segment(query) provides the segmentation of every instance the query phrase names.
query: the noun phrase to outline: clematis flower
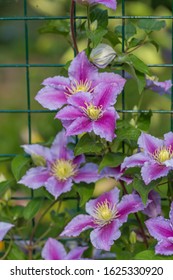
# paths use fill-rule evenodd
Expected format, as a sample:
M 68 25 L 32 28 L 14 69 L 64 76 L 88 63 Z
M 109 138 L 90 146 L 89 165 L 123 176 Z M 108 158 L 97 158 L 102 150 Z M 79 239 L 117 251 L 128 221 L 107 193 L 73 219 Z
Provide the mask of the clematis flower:
M 42 106 L 51 110 L 59 109 L 60 108 L 67 103 L 69 96 L 72 96 L 79 92 L 88 92 L 94 95 L 98 92 L 98 87 L 102 87 L 103 85 L 107 85 L 117 95 L 122 91 L 125 83 L 125 79 L 120 76 L 120 75 L 112 73 L 98 73 L 98 69 L 91 63 L 89 61 L 84 51 L 83 51 L 75 57 L 71 63 L 68 71 L 69 77 L 57 76 L 50 78 L 45 79 L 43 82 L 44 87 L 38 92 L 35 98 Z
M 108 7 L 109 8 L 113 9 L 114 10 L 116 9 L 117 5 L 117 4 L 116 0 L 75 0 L 76 2 L 80 4 L 86 5 L 90 4 L 88 5 L 98 4 L 102 4 Z
M 96 94 L 93 95 L 88 93 L 82 92 L 76 94 L 70 97 L 69 97 L 68 101 L 69 105 L 60 110 L 55 117 L 61 120 L 66 129 L 66 135 L 68 136 L 82 134 L 80 133 L 94 131 L 94 133 L 102 138 L 104 138 L 108 141 L 112 141 L 115 137 L 114 130 L 115 132 L 116 121 L 119 117 L 113 106 L 115 104 L 116 98 L 113 88 L 108 87 L 101 85 L 97 87 Z
M 121 170 L 121 165 L 117 167 L 107 167 L 103 168 L 101 172 L 100 171 L 100 176 L 103 177 L 109 178 L 111 177 L 115 179 L 116 181 L 120 181 L 121 180 L 127 183 L 128 184 L 129 184 L 134 180 L 130 177 L 126 176 L 123 175 L 124 171 L 125 170 Z
M 157 191 L 151 190 L 149 193 L 148 197 L 149 203 L 148 202 L 147 206 L 142 212 L 148 216 L 149 217 L 154 218 L 161 214 L 161 198 Z
M 7 232 L 15 225 L 8 223 L 4 222 L 0 222 L 0 241 L 2 241 Z
M 97 198 L 90 201 L 86 203 L 86 211 L 88 215 L 81 214 L 72 219 L 72 221 L 66 226 L 64 230 L 61 234 L 61 236 L 78 236 L 82 232 L 90 228 L 93 228 L 93 230 L 90 234 L 90 238 L 92 243 L 95 248 L 104 250 L 109 251 L 115 240 L 119 238 L 121 234 L 119 228 L 127 221 L 128 215 L 144 209 L 142 202 L 139 196 L 135 194 L 125 195 L 119 203 L 119 190 L 120 189 L 116 188 L 112 190 L 101 195 Z
M 48 260 L 77 260 L 81 259 L 81 256 L 83 253 L 87 248 L 88 247 L 77 247 L 73 249 L 67 254 L 65 250 L 63 245 L 58 241 L 56 239 L 50 238 L 46 241 L 41 254 L 43 259 Z
M 151 236 L 153 236 L 158 242 L 155 248 L 155 250 L 156 254 L 169 255 L 173 255 L 173 203 L 172 201 L 169 217 L 171 218 L 169 219 L 165 219 L 161 216 L 147 220 L 145 223 Z
M 172 84 L 171 80 L 166 80 L 162 82 L 159 82 L 157 77 L 154 76 L 152 77 L 147 76 L 146 79 L 146 88 L 158 93 L 161 95 L 165 94 L 163 93 L 170 94 L 171 94 L 171 90 Z
M 58 133 L 53 142 L 52 146 L 49 148 L 36 144 L 30 145 L 23 145 L 24 151 L 32 156 L 37 155 L 43 159 L 39 161 L 41 164 L 28 170 L 26 174 L 22 177 L 19 183 L 27 186 L 33 189 L 37 189 L 42 186 L 43 186 L 56 198 L 63 193 L 70 191 L 73 184 L 73 182 L 78 183 L 82 181 L 88 183 L 94 182 L 99 179 L 98 168 L 96 164 L 90 163 L 85 164 L 85 159 L 84 155 L 74 157 L 73 151 L 67 148 L 67 144 L 71 138 L 65 137 L 65 132 L 63 131 Z M 42 163 L 46 163 L 43 165 Z
M 127 156 L 122 164 L 122 168 L 128 168 L 137 166 L 142 167 L 141 170 L 141 174 L 144 181 L 147 186 L 151 181 L 168 175 L 169 171 L 173 169 L 173 133 L 169 132 L 164 135 L 164 140 L 159 139 L 155 137 L 145 133 L 142 133 L 138 140 L 138 144 L 140 149 L 143 151 L 128 157 Z

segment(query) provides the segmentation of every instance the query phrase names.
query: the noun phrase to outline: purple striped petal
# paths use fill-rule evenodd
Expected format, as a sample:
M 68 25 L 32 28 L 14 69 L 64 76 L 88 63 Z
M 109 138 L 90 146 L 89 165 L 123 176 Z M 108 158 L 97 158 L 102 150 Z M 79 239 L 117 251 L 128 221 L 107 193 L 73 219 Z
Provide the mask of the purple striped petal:
M 73 95 L 68 98 L 68 103 L 71 105 L 76 107 L 80 109 L 80 107 L 82 107 L 86 108 L 86 103 L 89 104 L 92 100 L 92 95 L 90 93 L 86 92 L 79 92 Z
M 55 117 L 56 118 L 62 120 L 66 120 L 66 121 L 70 120 L 74 120 L 79 117 L 83 116 L 83 111 L 82 113 L 79 109 L 72 106 L 67 106 L 65 107 L 58 112 Z
M 150 160 L 150 157 L 146 155 L 143 153 L 138 153 L 133 155 L 129 157 L 127 157 L 125 158 L 123 163 L 121 165 L 121 169 L 131 168 L 132 167 L 139 166 L 139 167 L 144 165 L 144 163 Z
M 2 241 L 7 232 L 15 225 L 8 223 L 4 222 L 0 222 L 0 241 Z
M 99 137 L 104 138 L 108 141 L 112 142 L 112 141 L 115 137 L 114 130 L 115 132 L 115 124 L 118 117 L 118 115 L 115 110 L 116 109 L 109 107 L 106 112 L 103 113 L 102 117 L 95 121 L 93 121 L 93 130 L 95 134 L 101 136 Z
M 42 186 L 44 186 L 48 179 L 49 179 L 50 175 L 47 168 L 39 166 L 39 167 L 32 168 L 27 171 L 27 172 L 21 179 L 21 180 L 17 183 L 22 184 L 32 189 L 36 189 Z
M 66 134 L 67 136 L 76 135 L 86 132 L 91 132 L 92 130 L 92 124 L 91 120 L 86 117 L 80 117 L 78 118 L 72 122 L 72 123 L 66 130 Z
M 166 240 L 163 240 L 159 242 L 158 243 L 155 248 L 155 250 L 156 254 L 167 255 L 167 256 L 169 255 L 173 255 L 173 242 L 170 242 Z
M 90 235 L 90 238 L 92 243 L 95 248 L 104 250 L 109 251 L 114 242 L 114 240 L 116 240 L 120 237 L 121 233 L 119 230 L 120 225 L 118 220 L 114 220 L 114 221 L 101 228 L 97 228 L 92 231 Z
M 72 61 L 68 71 L 69 76 L 71 80 L 75 80 L 79 82 L 82 81 L 84 82 L 89 81 L 89 82 L 96 78 L 98 74 L 98 69 L 91 63 L 89 61 L 84 51 L 83 51 L 77 55 Z
M 54 140 L 50 149 L 52 154 L 52 156 L 55 162 L 58 159 L 64 159 L 69 160 L 67 159 L 72 159 L 74 158 L 73 151 L 67 149 L 67 145 L 70 140 L 72 140 L 73 141 L 71 137 L 69 137 L 67 138 L 65 134 L 65 130 L 63 130 L 57 134 Z
M 69 260 L 77 260 L 81 259 L 81 257 L 83 253 L 88 247 L 77 247 L 73 249 L 67 254 L 67 255 L 66 259 Z
M 64 181 L 60 181 L 56 179 L 56 178 L 52 176 L 52 177 L 49 178 L 45 184 L 45 186 L 48 192 L 50 193 L 56 198 L 62 194 L 63 193 L 70 191 L 73 184 L 72 183 L 72 179 L 70 178 Z
M 89 183 L 94 182 L 96 182 L 100 177 L 98 173 L 98 166 L 96 164 L 92 163 L 88 163 L 83 166 L 83 167 L 79 169 L 77 173 L 73 178 L 73 179 L 76 183 L 83 182 Z
M 97 208 L 98 204 L 101 204 L 105 202 L 106 200 L 109 204 L 110 203 L 111 206 L 116 205 L 118 204 L 119 198 L 119 194 L 120 190 L 117 188 L 112 189 L 111 191 L 107 192 L 104 193 L 97 198 L 95 199 L 93 199 L 86 203 L 86 212 L 92 216 L 93 216 L 95 212 L 95 208 Z
M 170 221 L 166 219 L 165 219 L 161 216 L 158 217 L 149 219 L 145 223 L 150 234 L 152 236 L 159 241 L 169 237 L 173 237 L 173 230 L 170 225 Z
M 173 230 L 173 203 L 172 201 L 169 215 L 172 228 Z
M 76 156 L 73 160 L 73 164 L 75 164 L 79 166 L 83 163 L 85 163 L 85 157 L 82 153 L 82 155 Z
M 49 161 L 53 160 L 52 159 L 52 156 L 49 148 L 42 146 L 38 144 L 31 144 L 27 145 L 23 145 L 21 146 L 27 154 L 32 155 L 30 156 L 35 155 L 36 155 L 40 156 Z
M 100 84 L 95 88 L 93 98 L 93 104 L 98 107 L 98 106 L 102 106 L 103 109 L 106 109 L 112 105 L 114 105 L 116 101 L 116 97 L 117 97 L 114 91 L 114 88 L 110 85 Z
M 69 78 L 68 78 L 61 76 L 56 76 L 54 77 L 50 77 L 45 79 L 42 84 L 45 86 L 47 86 L 57 89 L 67 89 L 65 88 L 70 86 L 70 82 Z
M 90 4 L 101 4 L 107 6 L 107 7 L 112 9 L 115 10 L 117 5 L 117 4 L 116 0 L 74 0 L 78 3 L 83 4 L 89 3 Z
M 157 191 L 152 190 L 149 192 L 148 199 L 151 201 L 143 211 L 143 213 L 147 215 L 148 217 L 152 218 L 156 217 L 161 214 L 161 198 Z
M 67 255 L 63 245 L 58 241 L 56 239 L 50 238 L 46 241 L 46 242 L 43 248 L 41 255 L 43 259 L 48 260 L 62 260 L 66 258 L 66 254 Z
M 64 95 L 64 90 L 58 90 L 51 87 L 45 86 L 47 87 L 45 87 L 39 91 L 35 97 L 35 101 L 36 99 L 44 108 L 48 108 L 50 110 L 55 110 L 60 108 L 65 104 L 67 103 L 67 98 L 65 94 Z
M 166 147 L 170 148 L 171 151 L 173 151 L 173 132 L 169 132 L 165 134 L 164 135 L 164 143 Z
M 138 212 L 139 211 L 144 209 L 144 206 L 140 197 L 138 196 L 140 195 L 132 194 L 128 194 L 130 195 L 125 195 L 123 196 L 121 201 L 117 206 L 118 215 L 118 220 L 122 223 L 126 222 L 129 214 Z
M 146 133 L 142 133 L 138 140 L 138 144 L 140 148 L 145 149 L 143 150 L 149 153 L 149 154 L 153 154 L 157 148 L 162 147 L 164 143 L 163 140 L 157 138 Z
M 151 161 L 151 164 L 147 164 L 142 167 L 141 172 L 142 177 L 146 185 L 147 185 L 153 180 L 155 180 L 159 178 L 167 176 L 170 170 L 170 167 L 167 167 L 163 165 L 157 164 L 156 162 L 152 163 Z
M 88 216 L 90 215 L 85 215 L 81 214 L 72 219 L 73 220 L 69 223 L 68 223 L 64 230 L 61 234 L 60 236 L 78 236 L 79 234 L 87 229 L 95 227 L 92 217 Z
M 121 178 L 121 180 L 127 182 L 125 183 L 130 184 L 133 180 L 133 179 L 127 176 L 123 176 L 123 171 L 119 171 L 121 170 L 121 167 L 119 166 L 114 168 L 112 167 L 106 167 L 101 171 L 100 175 L 101 177 L 105 177 L 107 178 L 112 177 L 117 181 L 119 181 Z

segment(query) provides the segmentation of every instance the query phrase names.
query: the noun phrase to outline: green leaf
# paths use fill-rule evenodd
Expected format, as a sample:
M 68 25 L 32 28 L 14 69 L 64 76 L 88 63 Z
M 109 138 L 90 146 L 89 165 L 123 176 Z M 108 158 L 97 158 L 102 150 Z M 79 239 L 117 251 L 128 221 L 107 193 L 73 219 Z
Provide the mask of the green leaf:
M 28 168 L 29 168 L 30 158 L 25 157 L 21 155 L 19 155 L 15 157 L 12 161 L 11 166 L 14 177 L 15 177 L 16 181 L 20 180 L 21 178 L 25 173 Z
M 86 30 L 87 37 L 90 39 L 93 45 L 93 49 L 94 48 L 102 41 L 103 37 L 107 32 L 107 30 L 103 29 L 105 28 L 100 27 L 98 28 L 94 31 Z
M 19 218 L 23 217 L 24 206 L 18 205 L 12 207 L 13 219 L 15 220 Z
M 65 36 L 69 35 L 70 31 L 70 25 L 68 21 L 62 20 L 64 21 L 54 20 L 50 20 L 52 21 L 48 21 L 44 26 L 39 29 L 39 33 L 43 34 L 46 33 L 52 33 L 59 34 Z
M 129 59 L 130 61 L 133 65 L 136 70 L 142 73 L 146 74 L 150 76 L 151 74 L 149 67 L 140 59 L 138 57 L 133 54 L 129 54 Z
M 43 201 L 39 199 L 32 199 L 27 205 L 25 208 L 23 212 L 23 216 L 26 220 L 30 220 L 30 219 L 34 218 L 34 217 L 37 213 L 41 207 L 42 205 L 42 203 Z
M 25 253 L 13 242 L 12 248 L 9 253 L 7 257 L 7 260 L 26 260 L 27 256 L 26 253 Z
M 143 39 L 133 38 L 132 38 L 129 43 L 128 46 L 129 50 L 131 48 L 133 48 L 141 44 L 144 40 Z
M 124 27 L 124 32 L 125 40 L 129 40 L 128 39 L 136 34 L 136 28 L 131 22 L 129 23 L 124 26 L 120 25 L 115 27 L 115 33 L 120 37 L 124 36 L 123 35 L 123 29 Z
M 103 168 L 108 166 L 109 167 L 116 167 L 120 165 L 123 161 L 125 157 L 123 153 L 117 152 L 119 153 L 114 153 L 110 152 L 112 153 L 107 153 L 103 158 L 99 166 L 99 170 L 100 172 Z
M 91 22 L 94 22 L 96 19 L 99 27 L 100 26 L 104 28 L 106 28 L 108 24 L 108 12 L 107 10 L 103 10 L 99 8 L 95 8 L 95 6 L 92 10 L 91 8 L 90 14 L 90 18 Z
M 157 21 L 159 20 L 151 19 L 140 19 L 137 23 L 138 27 L 141 29 L 145 30 L 147 32 L 158 31 L 165 27 L 166 26 L 166 22 L 163 20 Z
M 141 198 L 143 203 L 146 204 L 146 203 L 148 199 L 148 195 L 150 191 L 154 189 L 155 185 L 156 187 L 160 181 L 161 180 L 152 181 L 150 184 L 146 185 L 145 184 L 141 179 L 137 178 L 135 178 L 132 183 L 133 188 L 138 192 Z
M 9 179 L 11 180 L 4 181 L 0 183 L 0 196 L 2 196 L 7 190 L 15 185 L 15 180 L 13 179 Z
M 117 139 L 120 141 L 128 140 L 132 140 L 137 141 L 141 133 L 142 132 L 138 129 L 133 127 L 129 127 L 128 129 L 118 129 L 116 133 L 117 135 Z
M 104 36 L 105 40 L 106 39 L 111 43 L 112 47 L 113 47 L 120 43 L 120 41 L 114 32 L 110 31 L 108 31 Z
M 102 148 L 102 144 L 97 140 L 93 138 L 88 134 L 86 134 L 82 136 L 76 146 L 74 152 L 76 156 L 84 153 L 92 153 L 99 154 L 101 152 Z
M 144 131 L 148 131 L 150 124 L 152 115 L 152 111 L 150 111 L 146 113 L 141 112 L 143 113 L 140 113 L 140 114 L 137 121 L 137 125 L 140 130 Z
M 81 207 L 92 197 L 94 189 L 94 185 L 95 187 L 94 183 L 90 184 L 83 183 L 79 183 L 81 184 L 77 186 L 75 185 L 74 187 L 75 189 L 78 193 L 80 197 L 80 207 Z
M 173 256 L 168 256 L 158 255 L 157 256 L 153 250 L 146 250 L 144 251 L 143 251 L 135 255 L 134 259 L 137 260 L 173 260 Z
M 153 45 L 156 49 L 157 53 L 158 52 L 160 47 L 158 43 L 154 40 L 150 40 L 149 43 Z

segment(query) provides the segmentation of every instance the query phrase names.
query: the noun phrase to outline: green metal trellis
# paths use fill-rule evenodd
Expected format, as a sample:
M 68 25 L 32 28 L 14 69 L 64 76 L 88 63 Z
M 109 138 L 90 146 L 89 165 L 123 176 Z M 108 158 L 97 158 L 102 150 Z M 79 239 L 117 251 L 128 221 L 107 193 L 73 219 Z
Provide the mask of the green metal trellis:
M 23 0 L 24 5 L 23 16 L 0 17 L 0 22 L 5 21 L 3 22 L 14 21 L 20 21 L 24 24 L 25 44 L 25 63 L 14 63 L 6 64 L 4 63 L 0 64 L 0 68 L 25 68 L 26 82 L 27 106 L 26 110 L 21 109 L 17 110 L 11 110 L 7 109 L 3 110 L 0 110 L 0 114 L 3 115 L 4 113 L 9 114 L 13 114 L 18 113 L 27 115 L 28 137 L 28 143 L 31 143 L 31 139 L 32 119 L 31 114 L 50 113 L 50 110 L 32 110 L 31 105 L 30 82 L 30 69 L 38 67 L 56 67 L 61 68 L 65 65 L 61 64 L 55 63 L 42 64 L 38 63 L 30 63 L 29 50 L 28 21 L 36 21 L 41 20 L 45 21 L 50 20 L 65 20 L 71 18 L 68 16 L 28 16 L 27 7 L 27 0 Z M 126 15 L 125 7 L 126 5 L 125 0 L 122 0 L 122 16 L 109 16 L 109 19 L 112 20 L 121 19 L 123 27 L 122 34 L 122 50 L 124 53 L 125 31 L 125 21 L 128 19 L 168 19 L 173 20 L 173 15 L 171 16 L 130 16 Z M 173 132 L 173 90 L 172 88 L 171 102 L 171 106 L 170 110 L 153 110 L 152 113 L 157 114 L 166 114 L 170 115 L 171 125 L 171 129 Z M 140 110 L 136 111 L 132 110 L 127 110 L 125 107 L 125 92 L 123 92 L 122 97 L 122 108 L 117 110 L 118 112 L 122 113 L 123 117 L 128 113 L 139 113 L 143 112 L 146 113 L 150 110 Z M 171 63 L 163 64 L 149 64 L 149 67 L 163 67 L 172 68 L 172 82 L 173 80 L 173 22 L 172 25 L 172 59 Z M 29 200 L 33 199 L 33 191 L 31 191 L 31 195 L 27 197 L 12 197 L 13 200 L 18 200 L 22 199 Z M 5 153 L 7 154 L 0 154 L 0 157 L 8 157 L 13 158 L 17 154 L 11 154 Z M 83 16 L 76 16 L 74 11 L 74 22 L 78 19 L 87 19 Z M 172 2 L 172 12 L 173 10 L 173 0 Z M 53 114 L 56 111 L 52 111 Z M 34 219 L 33 224 L 34 226 Z

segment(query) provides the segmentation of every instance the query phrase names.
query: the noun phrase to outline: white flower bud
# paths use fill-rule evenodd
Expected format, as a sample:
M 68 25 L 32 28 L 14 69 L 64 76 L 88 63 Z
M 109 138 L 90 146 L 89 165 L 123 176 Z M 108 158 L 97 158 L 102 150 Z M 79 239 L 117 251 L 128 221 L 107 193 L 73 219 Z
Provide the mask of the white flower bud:
M 92 50 L 90 55 L 90 59 L 94 65 L 95 64 L 98 68 L 104 68 L 115 58 L 116 54 L 116 53 L 113 48 L 106 44 L 99 44 L 97 47 Z

